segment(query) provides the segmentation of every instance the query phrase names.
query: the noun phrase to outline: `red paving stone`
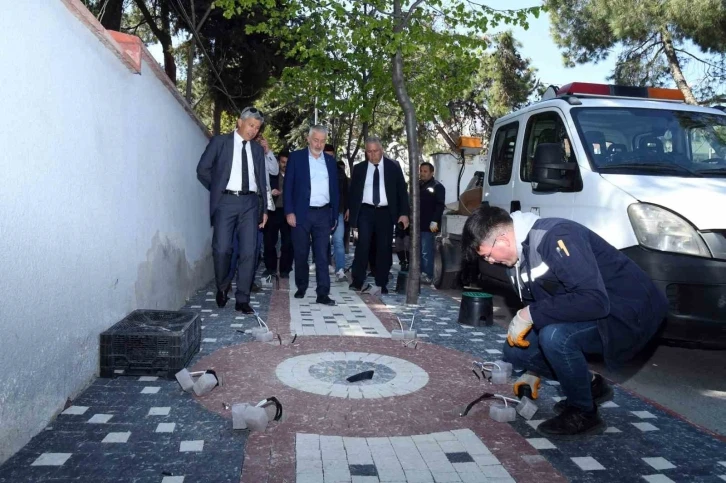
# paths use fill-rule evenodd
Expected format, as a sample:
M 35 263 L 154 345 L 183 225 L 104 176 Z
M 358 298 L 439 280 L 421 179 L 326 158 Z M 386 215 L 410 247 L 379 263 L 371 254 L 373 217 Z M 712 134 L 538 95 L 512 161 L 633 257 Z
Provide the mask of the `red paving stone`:
M 485 386 L 477 381 L 470 371 L 472 355 L 420 341 L 417 349 L 404 347 L 401 342 L 378 338 L 349 337 L 299 336 L 295 345 L 271 343 L 246 343 L 221 349 L 199 361 L 193 369 L 212 368 L 224 374 L 224 386 L 197 400 L 210 410 L 231 419 L 231 412 L 224 409 L 224 403 L 255 402 L 270 396 L 276 396 L 284 405 L 285 419 L 281 422 L 271 422 L 265 433 L 252 433 L 247 441 L 241 481 L 245 483 L 295 482 L 295 433 L 359 437 L 410 436 L 466 428 L 472 430 L 501 462 L 517 482 L 567 481 L 509 425 L 492 421 L 488 417 L 488 402 L 479 403 L 466 418 L 458 416 L 465 406 L 486 391 L 510 395 L 511 386 Z M 276 366 L 289 358 L 306 354 L 346 351 L 367 352 L 400 358 L 417 365 L 429 374 L 429 382 L 421 389 L 408 395 L 374 399 L 349 399 L 317 395 L 286 386 L 275 375 Z M 274 291 L 267 322 L 271 330 L 281 333 L 289 342 L 289 302 L 285 279 L 278 291 Z M 370 307 L 389 329 L 398 325 L 394 317 L 372 297 L 366 297 Z

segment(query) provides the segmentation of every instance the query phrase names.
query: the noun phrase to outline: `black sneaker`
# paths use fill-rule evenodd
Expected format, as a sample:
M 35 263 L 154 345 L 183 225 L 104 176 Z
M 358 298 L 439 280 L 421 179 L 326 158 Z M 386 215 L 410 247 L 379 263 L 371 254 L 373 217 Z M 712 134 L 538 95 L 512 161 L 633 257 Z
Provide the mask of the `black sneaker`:
M 356 292 L 360 292 L 362 288 L 362 287 L 357 285 L 353 283 L 352 282 L 349 286 L 349 290 L 355 291 Z
M 295 298 L 300 299 L 304 298 L 306 290 L 304 289 L 298 289 L 294 295 Z
M 289 279 L 289 272 L 281 272 L 280 274 L 280 278 L 285 279 Z
M 612 388 L 604 379 L 601 375 L 595 373 L 592 381 L 591 382 L 591 390 L 593 401 L 598 406 L 608 401 L 612 400 L 614 392 Z M 556 403 L 553 409 L 556 414 L 562 413 L 567 405 L 566 398 Z
M 592 411 L 584 411 L 578 408 L 570 406 L 566 406 L 562 413 L 541 423 L 537 428 L 537 432 L 549 438 L 570 439 L 577 439 L 582 437 L 600 434 L 605 430 L 606 426 L 604 421 L 600 416 L 596 405 Z

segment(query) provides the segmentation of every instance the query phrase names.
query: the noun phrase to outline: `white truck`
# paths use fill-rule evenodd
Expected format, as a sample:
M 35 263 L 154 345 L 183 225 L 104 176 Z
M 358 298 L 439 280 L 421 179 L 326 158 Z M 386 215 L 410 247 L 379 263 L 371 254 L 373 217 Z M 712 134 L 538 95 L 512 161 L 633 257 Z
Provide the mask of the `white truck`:
M 691 343 L 726 347 L 726 116 L 724 109 L 687 105 L 678 90 L 581 83 L 573 83 L 559 88 L 550 88 L 541 101 L 499 119 L 495 123 L 487 152 L 482 201 L 512 211 L 529 211 L 544 217 L 559 217 L 574 220 L 593 230 L 636 262 L 666 294 L 670 305 L 663 338 Z M 455 237 L 444 234 L 438 244 L 442 251 L 439 257 L 439 282 L 450 281 L 458 248 Z M 483 279 L 502 278 L 496 271 L 480 263 Z

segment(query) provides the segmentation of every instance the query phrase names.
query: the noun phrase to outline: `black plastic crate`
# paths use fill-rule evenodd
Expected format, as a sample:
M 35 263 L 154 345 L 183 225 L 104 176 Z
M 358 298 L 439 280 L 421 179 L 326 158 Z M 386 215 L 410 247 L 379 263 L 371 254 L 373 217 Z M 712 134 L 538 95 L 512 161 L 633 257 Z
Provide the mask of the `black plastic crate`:
M 195 353 L 199 351 L 201 340 L 201 322 L 197 312 L 189 311 L 135 310 L 113 326 L 101 334 L 100 347 L 100 377 L 115 377 L 115 370 L 124 370 L 123 375 L 147 375 L 171 378 L 188 363 Z

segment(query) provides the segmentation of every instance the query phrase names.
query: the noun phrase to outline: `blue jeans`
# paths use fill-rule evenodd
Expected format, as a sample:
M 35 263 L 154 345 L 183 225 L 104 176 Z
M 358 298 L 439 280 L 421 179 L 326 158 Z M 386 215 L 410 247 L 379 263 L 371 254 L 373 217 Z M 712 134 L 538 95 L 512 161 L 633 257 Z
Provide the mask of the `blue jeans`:
M 344 228 L 344 215 L 339 213 L 338 223 L 332 237 L 332 250 L 335 266 L 335 271 L 344 270 L 345 268 Z
M 525 338 L 530 344 L 527 348 L 511 347 L 505 341 L 503 351 L 503 359 L 513 365 L 515 369 L 524 369 L 545 377 L 559 381 L 563 392 L 567 398 L 568 404 L 584 410 L 590 410 L 594 407 L 591 391 L 591 376 L 586 359 L 584 354 L 603 354 L 603 344 L 596 323 L 591 321 L 588 322 L 576 322 L 548 325 L 538 330 L 532 329 Z
M 430 278 L 433 278 L 434 264 L 434 254 L 435 246 L 434 242 L 435 238 L 435 233 L 428 231 L 430 232 L 421 232 L 421 266 L 422 272 Z

